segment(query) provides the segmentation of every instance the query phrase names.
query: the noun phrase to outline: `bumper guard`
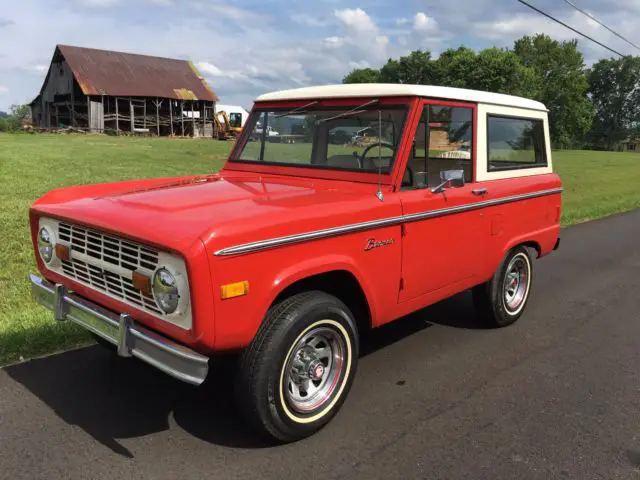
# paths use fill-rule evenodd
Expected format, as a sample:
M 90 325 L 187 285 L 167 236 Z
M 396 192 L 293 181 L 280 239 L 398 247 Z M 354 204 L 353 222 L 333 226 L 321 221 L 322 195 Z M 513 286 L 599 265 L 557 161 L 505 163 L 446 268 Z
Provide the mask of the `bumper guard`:
M 61 284 L 54 284 L 30 273 L 30 279 L 33 297 L 36 302 L 53 311 L 55 319 L 59 321 L 70 320 L 115 345 L 119 356 L 124 357 L 135 357 L 182 381 L 198 386 L 206 379 L 208 371 L 208 357 L 200 354 L 136 324 L 128 314 L 116 314 L 69 291 Z

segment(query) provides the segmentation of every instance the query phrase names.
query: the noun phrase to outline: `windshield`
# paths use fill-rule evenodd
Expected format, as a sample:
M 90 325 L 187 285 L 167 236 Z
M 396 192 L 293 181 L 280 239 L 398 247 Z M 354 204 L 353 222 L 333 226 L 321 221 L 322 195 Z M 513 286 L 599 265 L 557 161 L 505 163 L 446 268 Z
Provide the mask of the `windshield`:
M 406 118 L 407 108 L 400 106 L 375 108 L 370 106 L 366 108 L 350 107 L 304 110 L 255 110 L 244 127 L 250 131 L 249 137 L 245 144 L 231 161 L 241 162 L 371 172 L 389 173 L 393 165 Z

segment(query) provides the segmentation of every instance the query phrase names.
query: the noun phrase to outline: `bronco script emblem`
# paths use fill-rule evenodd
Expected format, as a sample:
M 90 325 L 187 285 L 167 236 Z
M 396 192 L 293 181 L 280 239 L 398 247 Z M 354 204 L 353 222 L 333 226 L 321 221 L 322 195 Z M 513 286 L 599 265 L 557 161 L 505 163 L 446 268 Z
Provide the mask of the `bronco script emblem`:
M 392 244 L 394 243 L 394 239 L 393 238 L 382 240 L 377 240 L 374 238 L 369 238 L 367 241 L 366 245 L 364 250 L 367 251 L 377 248 Z

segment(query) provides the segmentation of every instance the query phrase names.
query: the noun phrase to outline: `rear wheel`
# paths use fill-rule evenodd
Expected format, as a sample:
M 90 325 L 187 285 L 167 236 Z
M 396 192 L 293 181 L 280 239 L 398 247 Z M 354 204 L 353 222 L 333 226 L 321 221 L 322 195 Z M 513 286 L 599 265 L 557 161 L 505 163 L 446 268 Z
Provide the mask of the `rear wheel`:
M 337 298 L 322 292 L 314 291 L 295 295 L 273 306 L 250 347 L 244 352 L 239 374 L 236 393 L 244 414 L 251 424 L 263 433 L 281 442 L 290 442 L 312 435 L 332 419 L 343 404 L 353 381 L 356 370 L 358 355 L 358 340 L 355 320 L 347 307 Z
M 494 327 L 503 327 L 512 324 L 522 315 L 528 300 L 531 288 L 533 273 L 531 256 L 528 249 L 523 246 L 518 246 L 510 251 L 503 260 L 500 266 L 490 281 L 478 286 L 473 289 L 473 299 L 476 310 L 480 318 L 488 325 Z

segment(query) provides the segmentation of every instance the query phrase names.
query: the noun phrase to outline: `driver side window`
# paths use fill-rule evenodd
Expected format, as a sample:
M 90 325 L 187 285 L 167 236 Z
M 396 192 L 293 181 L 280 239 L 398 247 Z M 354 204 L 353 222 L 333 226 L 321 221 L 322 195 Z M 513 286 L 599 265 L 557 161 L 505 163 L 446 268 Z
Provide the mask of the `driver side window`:
M 434 187 L 441 183 L 441 172 L 449 170 L 463 170 L 466 184 L 472 181 L 472 161 L 473 110 L 469 107 L 454 107 L 438 105 L 424 105 L 421 117 L 415 133 L 413 146 L 403 179 L 402 187 L 407 189 L 424 188 Z

